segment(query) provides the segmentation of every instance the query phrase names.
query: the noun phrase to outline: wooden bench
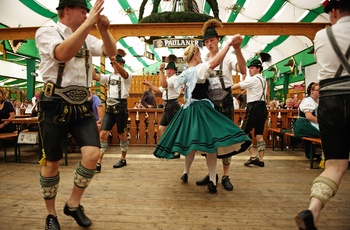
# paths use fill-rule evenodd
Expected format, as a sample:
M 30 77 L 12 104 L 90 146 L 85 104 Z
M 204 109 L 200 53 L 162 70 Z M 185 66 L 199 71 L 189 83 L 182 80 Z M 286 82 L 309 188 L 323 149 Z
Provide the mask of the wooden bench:
M 310 154 L 310 168 L 313 169 L 314 167 L 314 154 L 315 150 L 313 144 L 322 145 L 321 138 L 304 137 L 299 138 L 294 136 L 294 133 L 290 132 L 286 132 L 284 133 L 287 137 L 288 136 L 295 138 L 298 138 L 306 141 L 310 141 L 312 144 L 311 143 Z M 294 150 L 294 145 L 292 145 L 292 149 Z
M 15 131 L 11 133 L 0 133 L 0 139 L 2 142 L 4 150 L 4 161 L 7 162 L 17 162 L 17 143 L 18 133 L 19 132 Z M 14 161 L 7 161 L 7 144 L 9 141 L 13 141 L 14 143 Z
M 283 151 L 284 145 L 283 147 L 284 143 L 284 137 L 283 133 L 282 133 L 280 128 L 268 128 L 268 132 L 272 133 L 272 149 L 274 152 L 275 148 L 275 139 L 276 135 L 279 136 L 279 137 L 281 141 L 281 151 Z
M 17 147 L 18 163 L 34 163 L 36 164 L 41 160 L 42 156 L 42 143 L 39 137 L 39 135 L 38 131 L 29 131 L 28 129 L 24 129 L 18 136 Z M 21 161 L 21 156 L 20 145 L 38 145 L 38 161 L 32 162 L 25 162 Z M 63 150 L 64 157 L 64 161 L 63 165 L 67 166 L 68 164 L 68 159 L 67 150 L 68 152 L 67 140 L 63 143 L 65 143 Z M 32 135 L 31 138 L 28 138 L 27 141 L 21 141 L 22 136 L 26 134 L 28 135 Z M 34 135 L 37 138 L 33 138 Z

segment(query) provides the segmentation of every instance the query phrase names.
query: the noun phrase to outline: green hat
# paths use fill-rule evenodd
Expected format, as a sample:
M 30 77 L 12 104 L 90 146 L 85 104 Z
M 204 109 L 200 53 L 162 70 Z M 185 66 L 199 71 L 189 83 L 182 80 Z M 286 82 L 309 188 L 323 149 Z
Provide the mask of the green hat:
M 324 12 L 328 14 L 329 12 L 330 11 L 335 8 L 339 9 L 340 8 L 350 8 L 350 1 L 348 0 L 327 0 L 323 2 L 322 5 L 324 8 Z
M 177 70 L 177 67 L 175 63 L 173 62 L 169 62 L 166 67 L 165 69 L 173 69 Z
M 88 8 L 86 0 L 60 0 L 59 2 L 59 6 L 55 9 L 57 10 L 65 7 L 66 6 L 79 6 L 85 8 L 89 13 L 89 8 Z
M 125 61 L 120 54 L 117 54 L 116 57 L 116 62 L 125 64 Z
M 262 63 L 260 60 L 256 59 L 255 59 L 251 61 L 248 67 L 249 68 L 251 66 L 260 67 L 261 69 L 262 70 L 263 70 Z
M 203 38 L 203 42 L 208 39 L 215 37 L 219 37 L 219 36 L 215 28 L 216 27 L 208 27 L 205 32 Z

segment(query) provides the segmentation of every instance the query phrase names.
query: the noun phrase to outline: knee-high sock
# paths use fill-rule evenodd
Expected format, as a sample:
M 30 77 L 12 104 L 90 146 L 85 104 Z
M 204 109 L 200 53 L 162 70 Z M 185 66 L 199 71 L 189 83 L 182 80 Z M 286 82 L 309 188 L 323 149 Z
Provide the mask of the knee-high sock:
M 206 159 L 207 166 L 208 168 L 210 181 L 214 182 L 214 185 L 216 185 L 216 176 L 217 156 L 216 154 L 212 154 L 208 153 Z
M 184 173 L 185 173 L 189 174 L 189 170 L 193 162 L 195 155 L 195 151 L 190 152 L 186 157 L 185 155 L 184 168 Z

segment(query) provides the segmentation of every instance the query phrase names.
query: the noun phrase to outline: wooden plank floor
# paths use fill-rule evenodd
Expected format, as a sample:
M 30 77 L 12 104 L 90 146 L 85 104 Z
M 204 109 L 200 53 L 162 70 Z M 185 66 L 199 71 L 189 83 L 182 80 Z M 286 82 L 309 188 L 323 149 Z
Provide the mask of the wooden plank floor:
M 276 151 L 266 150 L 265 168 L 242 166 L 249 156 L 247 152 L 234 157 L 231 166 L 231 180 L 235 186 L 233 191 L 227 191 L 219 184 L 217 194 L 209 194 L 206 187 L 195 186 L 195 181 L 202 178 L 207 172 L 204 158 L 198 155 L 193 163 L 189 177 L 189 183 L 183 185 L 180 180 L 183 170 L 183 159 L 163 160 L 152 157 L 153 147 L 130 147 L 127 160 L 127 167 L 113 170 L 112 166 L 119 158 L 119 147 L 110 147 L 105 155 L 102 172 L 96 175 L 84 195 L 82 202 L 87 214 L 92 219 L 93 224 L 89 229 L 162 230 L 185 230 L 198 229 L 202 230 L 281 229 L 297 229 L 293 219 L 296 214 L 307 207 L 310 187 L 313 180 L 321 171 L 321 169 L 309 169 L 309 162 L 303 155 L 303 151 Z M 36 164 L 20 163 L 4 163 L 3 153 L 1 148 L 0 165 L 0 229 L 44 229 L 44 221 L 46 216 L 44 203 L 41 197 L 39 185 L 39 176 L 40 166 Z M 319 225 L 320 230 L 350 230 L 350 170 L 348 170 L 341 185 L 338 193 L 323 211 Z M 61 180 L 57 202 L 58 217 L 62 229 L 80 229 L 71 217 L 63 215 L 63 207 L 71 191 L 74 168 L 80 157 L 80 153 L 71 153 L 69 157 L 69 166 L 61 166 Z M 22 161 L 31 160 L 37 160 L 35 149 L 27 154 L 22 148 Z M 220 179 L 222 174 L 222 165 L 219 160 L 218 169 Z

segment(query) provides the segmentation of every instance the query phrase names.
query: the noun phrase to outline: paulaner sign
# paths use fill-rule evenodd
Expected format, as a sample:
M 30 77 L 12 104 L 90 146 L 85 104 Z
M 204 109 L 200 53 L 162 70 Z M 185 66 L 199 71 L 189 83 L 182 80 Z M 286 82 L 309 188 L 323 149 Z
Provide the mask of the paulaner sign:
M 173 48 L 185 48 L 190 45 L 194 45 L 199 47 L 203 47 L 203 41 L 199 39 L 182 39 L 170 38 L 168 39 L 158 39 L 153 41 L 153 44 L 154 48 L 170 47 Z

